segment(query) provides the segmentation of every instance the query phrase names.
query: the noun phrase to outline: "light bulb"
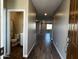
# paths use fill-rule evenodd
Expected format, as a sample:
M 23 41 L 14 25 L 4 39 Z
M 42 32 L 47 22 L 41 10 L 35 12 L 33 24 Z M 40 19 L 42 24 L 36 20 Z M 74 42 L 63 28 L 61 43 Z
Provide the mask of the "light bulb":
M 44 13 L 45 16 L 47 16 L 47 13 Z

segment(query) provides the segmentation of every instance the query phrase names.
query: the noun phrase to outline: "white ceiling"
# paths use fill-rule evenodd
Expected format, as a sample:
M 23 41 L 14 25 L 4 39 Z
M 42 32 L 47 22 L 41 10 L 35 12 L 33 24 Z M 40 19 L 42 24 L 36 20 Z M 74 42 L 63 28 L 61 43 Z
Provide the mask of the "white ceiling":
M 47 13 L 48 15 L 52 15 L 57 8 L 60 4 L 62 1 L 63 0 L 32 0 L 33 4 L 34 5 L 36 9 L 39 14 L 44 15 L 44 13 Z

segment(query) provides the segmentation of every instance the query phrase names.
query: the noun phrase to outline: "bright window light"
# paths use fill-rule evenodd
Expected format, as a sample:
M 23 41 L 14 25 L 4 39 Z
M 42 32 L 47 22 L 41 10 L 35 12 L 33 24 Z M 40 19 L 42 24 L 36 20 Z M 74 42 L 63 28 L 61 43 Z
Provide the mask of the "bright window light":
M 52 30 L 52 24 L 47 24 L 46 27 L 47 30 Z

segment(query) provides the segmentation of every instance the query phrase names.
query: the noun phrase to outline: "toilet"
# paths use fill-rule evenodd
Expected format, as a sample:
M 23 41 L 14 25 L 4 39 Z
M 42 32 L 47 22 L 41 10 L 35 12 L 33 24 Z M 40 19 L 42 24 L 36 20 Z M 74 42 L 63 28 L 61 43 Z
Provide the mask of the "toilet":
M 13 47 L 19 44 L 19 34 L 15 34 L 15 36 L 12 40 L 11 38 L 11 43 L 12 47 Z

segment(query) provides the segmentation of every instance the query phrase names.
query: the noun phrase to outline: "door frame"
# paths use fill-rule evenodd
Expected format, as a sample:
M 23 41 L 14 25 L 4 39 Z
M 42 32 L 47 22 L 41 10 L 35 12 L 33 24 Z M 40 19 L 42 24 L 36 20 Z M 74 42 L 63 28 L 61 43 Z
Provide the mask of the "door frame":
M 8 9 L 7 12 L 7 36 L 6 34 L 7 38 L 7 49 L 6 47 L 7 53 L 6 52 L 7 56 L 9 56 L 11 52 L 10 47 L 11 46 L 10 41 L 11 37 L 10 39 L 10 12 L 23 12 L 23 40 L 24 42 L 24 37 L 25 29 L 24 31 L 25 27 L 25 9 Z M 24 48 L 24 45 L 23 46 Z

